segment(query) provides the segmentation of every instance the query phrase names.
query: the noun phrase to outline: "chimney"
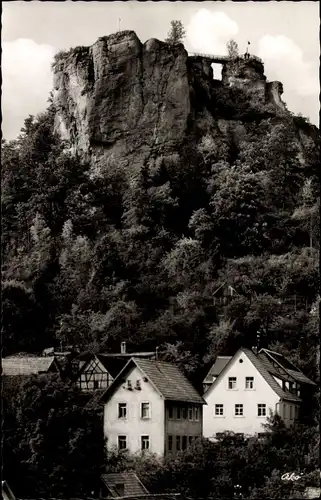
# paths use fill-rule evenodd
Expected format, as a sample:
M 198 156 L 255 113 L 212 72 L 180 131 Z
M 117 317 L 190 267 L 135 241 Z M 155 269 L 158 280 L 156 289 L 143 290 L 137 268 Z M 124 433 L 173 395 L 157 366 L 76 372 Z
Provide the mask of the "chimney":
M 257 346 L 252 346 L 252 351 L 253 351 L 256 356 L 258 351 L 258 350 Z
M 121 354 L 125 354 L 126 352 L 126 342 L 121 342 Z

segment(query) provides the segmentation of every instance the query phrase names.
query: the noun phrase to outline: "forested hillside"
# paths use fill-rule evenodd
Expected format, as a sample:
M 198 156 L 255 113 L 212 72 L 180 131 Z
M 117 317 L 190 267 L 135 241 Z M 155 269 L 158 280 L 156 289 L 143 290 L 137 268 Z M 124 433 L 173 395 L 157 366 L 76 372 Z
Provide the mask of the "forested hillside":
M 209 136 L 202 137 L 197 146 L 186 144 L 174 155 L 157 157 L 154 168 L 133 169 L 130 175 L 115 164 L 96 175 L 78 156 L 72 156 L 53 131 L 54 107 L 50 105 L 47 112 L 35 118 L 28 117 L 18 139 L 2 143 L 2 205 L 3 333 L 4 355 L 21 351 L 38 352 L 51 345 L 69 345 L 85 350 L 118 350 L 120 341 L 126 340 L 132 348 L 151 349 L 158 347 L 183 365 L 187 371 L 195 372 L 218 353 L 232 354 L 240 345 L 250 347 L 256 344 L 257 331 L 261 333 L 261 347 L 277 347 L 297 363 L 311 377 L 316 378 L 317 318 L 310 310 L 316 305 L 319 289 L 318 257 L 319 245 L 318 150 L 312 138 L 303 158 L 298 153 L 292 133 L 293 123 L 308 126 L 303 118 L 266 119 L 247 125 L 247 135 L 233 155 L 221 154 L 221 145 Z M 217 301 L 225 285 L 233 287 L 235 293 L 224 307 Z

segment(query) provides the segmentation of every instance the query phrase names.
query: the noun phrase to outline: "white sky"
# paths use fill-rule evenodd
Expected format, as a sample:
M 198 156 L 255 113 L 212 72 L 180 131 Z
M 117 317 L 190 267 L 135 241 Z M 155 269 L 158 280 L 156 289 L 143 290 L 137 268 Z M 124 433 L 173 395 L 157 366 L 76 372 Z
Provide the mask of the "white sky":
M 35 114 L 45 109 L 49 92 L 52 87 L 52 76 L 50 66 L 55 51 L 81 45 L 91 45 L 100 37 L 118 31 L 119 17 L 121 30 L 133 29 L 143 43 L 150 38 L 165 39 L 172 19 L 182 20 L 188 35 L 184 42 L 186 50 L 219 54 L 226 53 L 226 43 L 231 37 L 237 41 L 241 52 L 245 52 L 247 41 L 251 42 L 250 51 L 264 59 L 266 75 L 269 81 L 280 80 L 284 87 L 283 98 L 292 112 L 300 112 L 318 125 L 319 117 L 319 21 L 318 2 L 303 1 L 299 2 L 218 2 L 135 2 L 73 2 L 69 0 L 64 2 L 20 2 L 3 2 L 2 27 L 2 130 L 5 138 L 12 139 L 18 134 L 25 118 L 30 114 Z

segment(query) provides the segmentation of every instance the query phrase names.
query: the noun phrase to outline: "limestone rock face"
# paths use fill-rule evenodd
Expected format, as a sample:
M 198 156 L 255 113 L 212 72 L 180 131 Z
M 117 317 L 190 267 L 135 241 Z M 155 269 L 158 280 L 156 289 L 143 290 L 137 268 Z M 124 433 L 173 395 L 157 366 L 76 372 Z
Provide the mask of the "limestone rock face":
M 125 31 L 98 39 L 91 47 L 78 47 L 56 57 L 54 65 L 54 102 L 56 109 L 56 129 L 83 158 L 87 158 L 96 170 L 120 166 L 132 169 L 154 162 L 158 156 L 176 154 L 185 144 L 195 149 L 202 136 L 210 134 L 213 139 L 237 149 L 238 143 L 246 134 L 244 123 L 288 113 L 281 99 L 283 89 L 280 82 L 267 82 L 262 61 L 254 57 L 231 60 L 222 57 L 222 81 L 216 80 L 211 66 L 212 58 L 199 55 L 189 56 L 182 45 L 171 45 L 151 38 L 143 45 L 133 31 Z M 306 131 L 298 135 L 301 149 L 304 148 Z
M 70 139 L 76 149 L 88 153 L 99 162 L 103 162 L 112 157 L 116 160 L 128 164 L 134 161 L 142 163 L 156 151 L 170 152 L 179 146 L 185 136 L 190 109 L 190 101 L 187 68 L 187 53 L 182 45 L 172 46 L 154 39 L 148 40 L 145 44 L 141 43 L 134 32 L 128 31 L 101 38 L 91 47 L 82 53 L 72 52 L 64 62 L 55 68 L 54 97 L 57 107 L 56 126 L 63 138 Z

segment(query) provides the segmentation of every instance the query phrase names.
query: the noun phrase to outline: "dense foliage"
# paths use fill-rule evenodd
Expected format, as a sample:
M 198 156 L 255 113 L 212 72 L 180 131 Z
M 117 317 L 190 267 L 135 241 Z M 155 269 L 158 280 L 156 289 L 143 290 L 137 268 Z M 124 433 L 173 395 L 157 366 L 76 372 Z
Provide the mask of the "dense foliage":
M 100 474 L 104 471 L 104 438 L 101 417 L 96 411 L 87 409 L 84 399 L 73 387 L 63 382 L 55 375 L 20 380 L 4 377 L 3 383 L 3 395 L 5 402 L 3 417 L 3 476 L 14 489 L 16 495 L 21 498 L 32 498 L 44 496 L 63 497 L 89 495 L 98 483 Z
M 221 142 L 220 137 L 202 136 L 196 148 L 186 144 L 174 155 L 157 157 L 154 162 L 125 174 L 117 165 L 106 165 L 105 171 L 96 172 L 68 152 L 68 145 L 61 143 L 53 132 L 54 111 L 51 104 L 47 112 L 35 118 L 29 116 L 18 140 L 2 143 L 2 246 L 4 355 L 19 351 L 39 352 L 50 345 L 68 344 L 80 348 L 118 349 L 121 340 L 126 340 L 135 348 L 168 348 L 178 356 L 183 352 L 187 371 L 192 358 L 194 373 L 219 352 L 229 354 L 239 345 L 252 347 L 259 329 L 263 346 L 275 345 L 308 368 L 310 376 L 316 376 L 316 363 L 311 365 L 317 334 L 317 321 L 309 312 L 318 298 L 319 284 L 318 262 L 319 242 L 318 154 L 315 142 L 311 139 L 299 151 L 293 118 L 275 121 L 271 118 L 248 124 L 234 143 Z M 218 300 L 228 285 L 236 291 L 224 306 Z
M 68 145 L 61 142 L 53 131 L 54 109 L 51 104 L 46 113 L 26 120 L 20 136 L 16 140 L 2 143 L 2 303 L 4 356 L 19 351 L 40 352 L 47 346 L 72 345 L 76 348 L 115 351 L 124 339 L 132 349 L 158 349 L 163 359 L 174 361 L 197 383 L 201 381 L 208 366 L 217 354 L 233 354 L 239 346 L 252 347 L 256 342 L 259 331 L 261 346 L 277 349 L 285 354 L 318 383 L 319 377 L 316 348 L 318 336 L 319 240 L 318 150 L 309 125 L 303 120 L 311 136 L 300 142 L 297 137 L 298 120 L 289 115 L 285 118 L 262 117 L 244 123 L 231 140 L 210 135 L 201 137 L 197 144 L 188 141 L 175 154 L 159 157 L 129 174 L 116 165 L 106 165 L 104 170 L 96 171 L 69 152 Z M 67 494 L 67 482 L 73 495 L 87 491 L 94 465 L 99 470 L 103 439 L 98 436 L 95 417 L 75 403 L 77 396 L 72 389 L 55 381 L 31 380 L 8 406 L 4 427 L 7 442 L 4 454 L 8 481 L 13 473 L 20 477 L 25 489 L 21 495 L 32 494 L 36 478 L 38 494 L 45 494 L 49 478 L 51 494 Z M 208 443 L 199 443 L 197 449 L 164 466 L 163 477 L 175 477 L 175 487 L 195 496 L 207 495 L 208 490 L 227 495 L 236 479 L 250 495 L 255 485 L 258 497 L 264 498 L 280 470 L 273 472 L 270 464 L 281 463 L 288 453 L 276 449 L 268 440 L 264 443 L 255 441 L 233 451 L 236 466 L 229 469 L 231 449 L 222 445 L 220 462 L 217 449 Z M 294 443 L 294 436 L 308 436 L 308 430 L 296 429 L 285 435 Z M 205 479 L 207 469 L 215 462 L 220 472 Z M 245 468 L 244 478 L 256 477 L 253 487 L 237 475 Z M 74 474 L 79 469 L 88 471 L 77 485 Z M 93 464 L 94 451 L 86 449 L 94 443 L 101 443 Z M 297 458 L 289 467 L 302 467 Z M 192 483 L 204 490 L 194 491 Z M 268 456 L 270 465 L 261 464 Z M 314 425 L 310 414 L 309 430 Z M 249 463 L 249 456 L 257 458 Z

